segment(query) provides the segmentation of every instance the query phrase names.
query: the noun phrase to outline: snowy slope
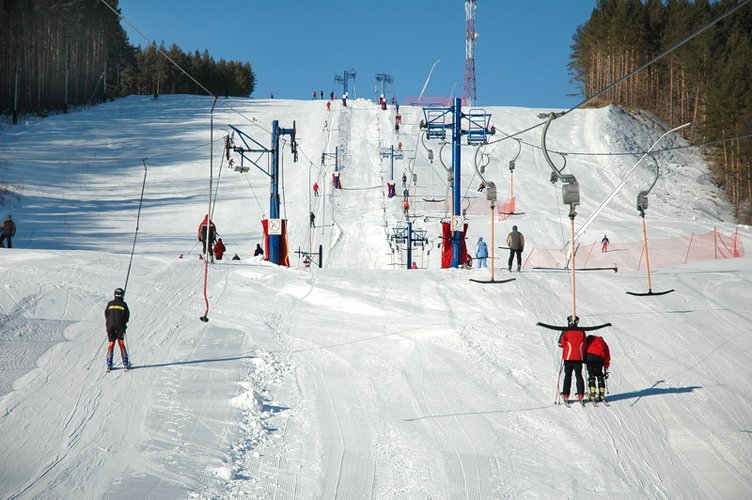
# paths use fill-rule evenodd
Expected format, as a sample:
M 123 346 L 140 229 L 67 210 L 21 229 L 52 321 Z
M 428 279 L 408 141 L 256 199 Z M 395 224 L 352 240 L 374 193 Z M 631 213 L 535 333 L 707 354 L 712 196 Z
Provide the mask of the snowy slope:
M 429 143 L 437 159 L 431 165 L 417 135 L 420 110 L 403 106 L 401 135 L 394 132 L 394 114 L 361 99 L 327 112 L 321 101 L 219 100 L 214 116 L 214 187 L 219 182 L 214 220 L 230 254 L 238 253 L 243 260 L 218 262 L 208 268 L 209 323 L 203 323 L 203 266 L 197 255 L 195 231 L 208 206 L 210 99 L 166 95 L 158 100 L 132 97 L 73 114 L 56 116 L 0 131 L 0 177 L 19 190 L 3 207 L 19 224 L 14 250 L 0 249 L 2 280 L 0 299 L 0 496 L 7 498 L 545 498 L 610 496 L 620 498 L 749 498 L 752 494 L 752 399 L 749 332 L 752 267 L 748 258 L 701 262 L 653 270 L 653 287 L 677 291 L 661 297 L 636 298 L 624 292 L 645 290 L 645 272 L 577 273 L 577 307 L 584 324 L 614 323 L 602 333 L 612 348 L 609 408 L 554 406 L 559 361 L 556 333 L 534 326 L 537 321 L 559 324 L 572 308 L 567 273 L 524 271 L 511 284 L 483 286 L 467 279 L 488 277 L 487 270 L 439 270 L 438 221 L 447 208 L 421 200 L 447 196 L 438 143 Z M 294 164 L 287 148 L 283 158 L 283 214 L 289 219 L 291 250 L 324 248 L 324 269 L 305 269 L 295 253 L 288 269 L 251 259 L 268 207 L 268 179 L 254 167 L 246 176 L 228 169 L 219 159 L 227 124 L 234 124 L 266 145 L 273 118 L 286 128 L 296 123 L 301 154 Z M 737 229 L 719 191 L 707 182 L 707 167 L 691 148 L 660 155 L 662 177 L 651 194 L 648 216 L 651 238 L 668 238 L 718 228 L 727 235 Z M 518 208 L 526 213 L 495 224 L 497 246 L 515 223 L 532 246 L 560 248 L 569 222 L 539 149 L 540 128 L 528 133 L 514 174 Z M 608 152 L 645 149 L 664 132 L 651 120 L 612 108 L 576 111 L 552 123 L 548 147 L 569 152 Z M 402 141 L 406 159 L 394 163 L 397 181 L 409 166 L 416 175 L 413 209 L 432 243 L 414 257 L 423 269 L 409 272 L 395 266 L 406 259 L 386 238 L 402 220 L 401 199 L 384 197 L 390 166 L 379 150 Z M 124 285 L 144 172 L 143 157 L 149 168 L 135 254 L 126 297 L 133 314 L 127 338 L 136 369 L 104 374 L 102 311 L 114 288 Z M 584 221 L 639 157 L 568 155 L 567 169 L 579 179 L 583 198 L 577 221 Z M 650 168 L 640 168 L 582 239 L 596 242 L 605 232 L 613 242 L 639 241 L 642 229 L 634 205 L 636 193 L 652 180 Z M 470 251 L 480 235 L 490 243 L 491 219 L 472 164 L 474 149 L 463 148 L 463 191 L 467 199 Z M 517 151 L 513 141 L 501 141 L 485 149 L 491 160 L 486 175 L 497 183 L 503 200 L 510 182 L 507 164 Z M 511 133 L 539 122 L 538 109 L 490 108 L 497 130 Z M 340 150 L 343 190 L 331 190 L 332 159 L 321 165 L 321 152 Z M 322 198 L 311 197 L 313 179 L 325 189 Z M 309 232 L 308 211 L 315 211 L 318 227 Z M 749 227 L 739 231 L 749 249 Z

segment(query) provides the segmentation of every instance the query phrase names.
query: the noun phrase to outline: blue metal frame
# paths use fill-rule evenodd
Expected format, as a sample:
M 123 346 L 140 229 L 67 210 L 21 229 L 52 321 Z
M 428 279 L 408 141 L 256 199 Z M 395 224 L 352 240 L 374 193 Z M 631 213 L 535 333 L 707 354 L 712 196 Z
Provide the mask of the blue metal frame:
M 487 137 L 495 132 L 489 127 L 491 115 L 480 109 L 471 110 L 466 114 L 461 111 L 462 98 L 455 98 L 452 107 L 427 107 L 423 108 L 427 138 L 445 138 L 447 129 L 451 128 L 452 132 L 453 197 L 453 215 L 458 217 L 461 213 L 461 142 L 462 134 L 467 135 L 467 143 L 471 145 L 487 142 Z M 452 240 L 452 254 L 451 267 L 459 267 L 461 251 L 462 231 L 453 231 Z M 462 131 L 462 121 L 464 117 L 468 123 L 468 130 Z M 446 118 L 451 112 L 451 123 L 447 122 Z
M 233 146 L 233 150 L 249 161 L 271 179 L 269 219 L 280 219 L 279 172 L 279 144 L 280 136 L 285 135 L 291 136 L 292 149 L 295 161 L 297 161 L 297 155 L 295 138 L 296 132 L 294 121 L 292 129 L 280 128 L 278 120 L 272 120 L 271 150 L 233 125 L 229 125 L 236 133 L 246 147 Z M 269 260 L 276 264 L 280 264 L 280 235 L 269 235 Z M 265 154 L 271 154 L 271 162 L 268 170 L 258 164 L 258 159 Z M 260 153 L 256 160 L 246 156 L 246 152 Z
M 426 135 L 428 139 L 438 138 L 443 140 L 446 136 L 446 130 L 452 126 L 452 123 L 447 121 L 447 117 L 451 117 L 451 107 L 425 107 L 423 110 L 425 119 Z
M 468 127 L 466 132 L 468 144 L 480 144 L 488 142 L 488 136 L 491 132 L 489 128 L 491 115 L 482 109 L 472 109 L 462 117 L 466 118 Z
M 394 159 L 402 160 L 404 157 L 403 153 L 398 149 L 396 153 L 393 145 L 388 148 L 383 148 L 381 155 L 384 158 L 390 157 L 390 181 L 394 181 Z

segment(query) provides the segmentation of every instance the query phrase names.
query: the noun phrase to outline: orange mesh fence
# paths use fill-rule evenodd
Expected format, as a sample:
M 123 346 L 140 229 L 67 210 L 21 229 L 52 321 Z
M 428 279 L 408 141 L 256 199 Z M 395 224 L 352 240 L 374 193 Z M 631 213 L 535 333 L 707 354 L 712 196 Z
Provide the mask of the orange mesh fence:
M 666 267 L 691 262 L 744 257 L 745 251 L 737 231 L 727 237 L 715 229 L 707 233 L 701 234 L 693 233 L 687 236 L 667 239 L 648 239 L 648 246 L 651 269 Z M 617 266 L 620 270 L 631 271 L 645 269 L 645 256 L 643 240 L 621 244 L 610 243 L 606 252 L 602 252 L 600 241 L 580 245 L 577 249 L 575 257 L 576 268 L 610 267 Z M 534 248 L 528 254 L 524 263 L 525 268 L 540 267 L 565 268 L 567 263 L 566 250 Z

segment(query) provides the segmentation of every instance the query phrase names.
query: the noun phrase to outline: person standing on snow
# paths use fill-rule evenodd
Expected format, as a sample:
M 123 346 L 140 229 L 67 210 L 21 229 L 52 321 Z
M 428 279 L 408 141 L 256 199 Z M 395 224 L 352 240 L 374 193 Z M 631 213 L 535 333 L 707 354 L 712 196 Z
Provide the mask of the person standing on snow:
M 314 196 L 317 197 L 319 196 L 319 186 L 317 182 L 314 182 L 313 187 Z
M 516 254 L 517 262 L 517 272 L 521 271 L 521 254 L 524 249 L 525 241 L 523 234 L 519 232 L 517 226 L 513 224 L 512 231 L 508 235 L 506 241 L 510 251 L 508 262 L 508 269 L 511 273 L 513 261 Z
M 310 214 L 310 226 L 311 228 L 315 228 L 315 215 L 313 211 L 311 211 Z
M 605 401 L 605 381 L 608 377 L 608 369 L 610 365 L 610 353 L 608 345 L 602 336 L 588 335 L 586 339 L 586 344 L 585 359 L 587 367 L 589 391 L 589 401 Z M 597 388 L 598 392 L 596 398 L 596 379 L 598 384 Z
M 567 318 L 568 324 L 567 329 L 562 332 L 559 338 L 559 345 L 562 349 L 562 357 L 565 374 L 561 392 L 562 398 L 566 401 L 568 400 L 570 393 L 572 374 L 574 371 L 576 378 L 576 387 L 578 400 L 582 401 L 584 394 L 584 380 L 582 374 L 582 365 L 585 358 L 586 336 L 584 331 L 578 328 L 579 318 L 570 316 Z
M 484 268 L 488 266 L 486 260 L 488 257 L 488 251 L 487 244 L 484 242 L 482 237 L 479 237 L 477 246 L 476 251 L 476 258 L 478 262 L 478 268 Z
M 3 242 L 7 239 L 7 248 L 12 248 L 12 238 L 15 234 L 16 230 L 16 225 L 12 219 L 12 215 L 8 213 L 7 219 L 5 220 L 0 228 L 0 247 L 4 247 Z
M 215 256 L 217 260 L 222 260 L 223 254 L 225 253 L 226 249 L 225 245 L 223 243 L 221 238 L 219 238 L 213 248 L 213 251 Z
M 106 362 L 107 364 L 107 372 L 111 371 L 113 363 L 113 354 L 115 342 L 118 342 L 120 349 L 124 368 L 129 369 L 131 365 L 128 358 L 124 341 L 124 337 L 129 319 L 130 315 L 129 309 L 124 300 L 124 291 L 121 287 L 114 290 L 114 298 L 107 305 L 104 313 L 106 322 L 106 330 L 109 343 L 108 345 Z
M 602 240 L 601 239 L 602 247 L 602 252 L 607 252 L 609 241 L 606 235 L 605 234 Z
M 207 254 L 207 247 L 212 257 L 211 251 L 213 246 L 216 241 L 217 233 L 215 224 L 210 220 L 207 213 L 198 228 L 198 238 L 202 243 L 202 249 L 203 247 L 202 255 Z

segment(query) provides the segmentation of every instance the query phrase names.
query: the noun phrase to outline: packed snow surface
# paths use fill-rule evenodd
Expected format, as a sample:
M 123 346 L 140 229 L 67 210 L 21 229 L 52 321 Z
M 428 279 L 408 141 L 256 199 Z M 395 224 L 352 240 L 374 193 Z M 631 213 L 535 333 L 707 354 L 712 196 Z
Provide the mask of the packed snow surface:
M 322 101 L 220 99 L 210 121 L 211 98 L 179 96 L 125 98 L 82 111 L 0 128 L 0 181 L 11 190 L 2 200 L 2 218 L 11 212 L 18 226 L 13 248 L 0 250 L 0 498 L 413 498 L 752 498 L 752 295 L 750 258 L 709 260 L 652 269 L 652 289 L 671 294 L 636 298 L 625 291 L 647 292 L 646 270 L 577 272 L 575 305 L 569 273 L 524 268 L 520 274 L 506 271 L 505 237 L 515 223 L 526 237 L 526 257 L 533 248 L 562 248 L 570 231 L 568 212 L 539 148 L 541 127 L 524 133 L 513 179 L 518 214 L 501 221 L 491 215 L 473 162 L 487 163 L 483 176 L 496 183 L 500 201 L 509 197 L 512 179 L 507 164 L 517 153 L 517 141 L 502 137 L 537 124 L 539 109 L 487 107 L 498 131 L 487 148 L 462 147 L 462 198 L 468 221 L 467 243 L 471 254 L 481 236 L 495 253 L 494 279 L 517 278 L 505 284 L 476 284 L 491 277 L 490 269 L 440 269 L 439 223 L 451 210 L 444 166 L 451 164 L 451 148 L 429 140 L 433 163 L 419 137 L 420 108 L 402 106 L 400 136 L 394 129 L 395 112 L 364 100 L 333 102 L 329 113 Z M 646 216 L 650 239 L 665 239 L 718 230 L 750 248 L 749 227 L 737 227 L 720 190 L 708 181 L 708 167 L 693 147 L 657 154 L 661 173 Z M 537 327 L 536 322 L 561 325 L 575 306 L 584 326 L 613 323 L 600 331 L 612 349 L 608 406 L 555 406 L 560 360 L 557 332 Z M 555 151 L 598 153 L 644 151 L 666 130 L 649 117 L 611 107 L 575 111 L 551 123 L 547 145 Z M 283 136 L 279 200 L 289 228 L 290 267 L 280 267 L 251 257 L 269 212 L 269 156 L 254 152 L 247 173 L 236 172 L 222 155 L 230 123 L 269 148 L 272 119 L 297 132 L 299 161 L 294 163 L 288 136 Z M 634 200 L 652 181 L 654 169 L 645 161 L 581 239 L 584 244 L 608 235 L 613 251 L 644 236 Z M 582 199 L 575 223 L 580 226 L 640 158 L 635 155 L 567 155 L 566 171 L 578 177 Z M 103 306 L 126 280 L 131 319 L 126 338 L 134 368 L 105 373 Z M 405 249 L 388 240 L 403 223 L 401 173 L 407 171 L 415 229 L 426 229 L 427 245 L 412 254 L 420 269 L 407 271 Z M 196 229 L 209 207 L 210 174 L 215 223 L 228 250 L 225 259 L 206 266 L 199 258 Z M 317 253 L 321 244 L 324 268 L 306 268 L 298 251 Z M 405 158 L 390 163 L 381 150 L 401 143 Z M 335 149 L 343 190 L 331 189 Z M 673 134 L 658 149 L 687 145 Z M 398 196 L 388 199 L 385 186 L 393 174 Z M 198 321 L 207 311 L 203 293 L 207 267 L 208 322 Z M 314 180 L 321 184 L 321 197 L 311 194 Z M 316 228 L 309 228 L 309 212 L 316 214 Z

